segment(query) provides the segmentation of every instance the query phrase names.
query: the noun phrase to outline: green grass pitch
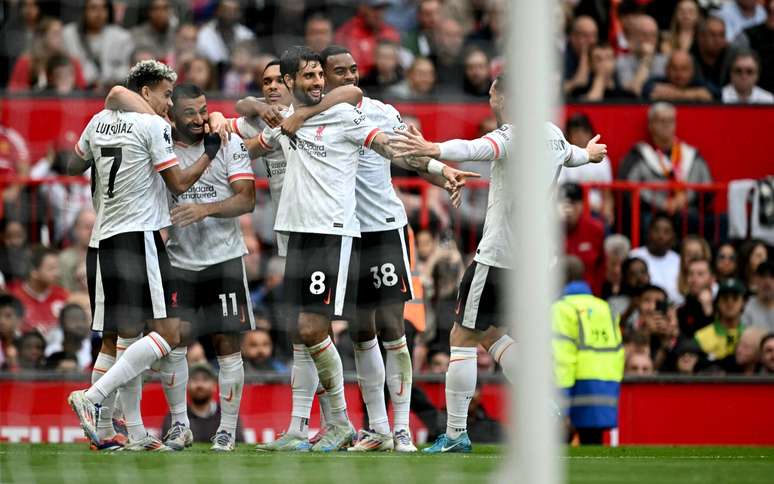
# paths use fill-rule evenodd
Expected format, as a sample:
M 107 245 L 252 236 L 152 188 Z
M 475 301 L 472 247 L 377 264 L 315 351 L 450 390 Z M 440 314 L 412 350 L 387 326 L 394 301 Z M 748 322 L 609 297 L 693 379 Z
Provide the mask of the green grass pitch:
M 220 482 L 267 483 L 366 483 L 370 484 L 483 483 L 492 482 L 497 469 L 503 464 L 502 449 L 496 446 L 476 446 L 474 454 L 459 454 L 436 456 L 395 454 L 354 454 L 343 452 L 328 454 L 269 454 L 253 452 L 252 446 L 241 445 L 234 454 L 212 454 L 203 443 L 181 453 L 172 454 L 126 453 L 100 454 L 90 451 L 83 445 L 34 445 L 0 444 L 0 483 L 107 483 L 210 484 Z M 774 448 L 724 447 L 637 447 L 605 448 L 570 449 L 562 461 L 569 475 L 568 483 L 609 484 L 774 484 Z

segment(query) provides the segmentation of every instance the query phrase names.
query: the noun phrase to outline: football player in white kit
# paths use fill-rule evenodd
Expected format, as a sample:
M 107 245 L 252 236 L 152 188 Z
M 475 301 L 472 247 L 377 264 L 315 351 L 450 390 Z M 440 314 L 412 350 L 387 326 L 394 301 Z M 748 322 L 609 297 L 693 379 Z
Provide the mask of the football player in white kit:
M 126 349 L 105 372 L 88 390 L 72 392 L 67 400 L 76 413 L 86 436 L 98 447 L 102 439 L 97 428 L 100 407 L 119 386 L 130 440 L 123 449 L 165 451 L 171 450 L 145 431 L 139 411 L 139 394 L 141 390 L 141 373 L 159 359 L 163 369 L 169 362 L 167 357 L 180 342 L 181 321 L 166 313 L 172 302 L 169 260 L 159 231 L 171 224 L 167 199 L 167 189 L 177 194 L 185 192 L 201 175 L 212 160 L 206 153 L 187 169 L 180 167 L 173 150 L 170 126 L 164 119 L 171 104 L 171 95 L 176 73 L 158 61 L 143 61 L 133 67 L 127 78 L 127 87 L 141 95 L 156 114 L 130 113 L 106 109 L 95 115 L 85 129 L 76 147 L 81 161 L 70 169 L 71 173 L 81 172 L 93 164 L 93 174 L 100 199 L 97 223 L 99 227 L 98 248 L 94 279 L 95 304 L 93 330 L 117 334 Z M 215 137 L 209 142 L 220 144 L 220 138 Z M 150 331 L 143 337 L 146 328 Z
M 455 321 L 450 336 L 451 356 L 446 378 L 447 430 L 424 453 L 470 452 L 472 447 L 466 428 L 469 403 L 475 391 L 477 372 L 476 346 L 480 343 L 503 368 L 505 376 L 509 379 L 515 353 L 514 340 L 498 327 L 504 323 L 504 304 L 501 294 L 505 287 L 509 270 L 513 270 L 512 257 L 510 204 L 505 169 L 512 142 L 512 126 L 505 121 L 505 85 L 502 76 L 494 81 L 490 90 L 490 105 L 497 118 L 499 128 L 475 140 L 452 140 L 441 143 L 427 142 L 416 129 L 402 134 L 404 141 L 396 141 L 395 146 L 403 156 L 429 156 L 454 161 L 493 161 L 486 217 L 482 239 L 478 246 L 474 260 L 465 272 L 459 288 Z M 585 148 L 576 147 L 567 142 L 560 129 L 551 123 L 546 123 L 546 143 L 555 165 L 553 180 L 546 180 L 547 188 L 557 177 L 562 167 L 580 166 L 589 162 L 599 163 L 606 155 L 606 145 L 597 143 L 599 135 L 592 139 Z
M 354 107 L 346 104 L 339 104 L 306 121 L 293 137 L 282 136 L 279 128 L 266 128 L 258 139 L 266 152 L 281 146 L 288 161 L 275 229 L 289 234 L 285 287 L 289 303 L 300 308 L 298 327 L 300 335 L 316 366 L 319 379 L 329 396 L 331 407 L 331 420 L 324 436 L 312 447 L 312 451 L 332 451 L 350 446 L 355 433 L 347 416 L 341 360 L 329 335 L 331 319 L 353 319 L 355 308 L 358 276 L 360 226 L 355 211 L 355 179 L 361 146 L 370 148 L 397 162 L 386 135 L 369 123 L 365 115 Z M 283 78 L 293 97 L 293 104 L 285 114 L 290 115 L 295 106 L 315 105 L 322 99 L 324 79 L 319 55 L 304 47 L 294 47 L 284 53 L 280 65 Z M 454 186 L 472 174 L 453 169 L 434 159 L 403 160 L 402 165 L 443 175 Z

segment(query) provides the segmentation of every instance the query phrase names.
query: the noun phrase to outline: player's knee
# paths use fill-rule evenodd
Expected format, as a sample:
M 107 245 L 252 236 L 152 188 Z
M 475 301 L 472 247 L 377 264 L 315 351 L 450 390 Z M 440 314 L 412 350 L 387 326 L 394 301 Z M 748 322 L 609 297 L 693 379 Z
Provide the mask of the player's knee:
M 388 308 L 377 313 L 377 318 L 381 337 L 383 341 L 393 341 L 399 339 L 405 335 L 405 324 L 403 314 L 403 303 L 398 306 Z
M 488 351 L 493 344 L 504 334 L 504 331 L 499 328 L 493 326 L 488 329 L 481 334 L 480 344 Z
M 116 355 L 116 349 L 117 333 L 103 333 L 100 351 L 102 353 L 114 356 Z
M 222 333 L 213 335 L 213 345 L 217 355 L 222 356 L 229 355 L 240 352 L 240 339 L 238 334 L 234 333 Z
M 455 323 L 450 334 L 450 346 L 473 347 L 479 344 L 482 338 L 482 333 L 479 331 L 469 329 Z
M 317 325 L 313 324 L 304 324 L 299 326 L 298 332 L 301 342 L 307 346 L 312 346 L 321 342 L 328 336 L 327 328 L 321 328 Z

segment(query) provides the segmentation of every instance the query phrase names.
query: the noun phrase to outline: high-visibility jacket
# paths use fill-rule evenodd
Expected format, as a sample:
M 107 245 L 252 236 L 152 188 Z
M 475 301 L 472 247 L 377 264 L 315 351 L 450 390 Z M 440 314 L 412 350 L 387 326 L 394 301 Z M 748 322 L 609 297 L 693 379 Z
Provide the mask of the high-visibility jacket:
M 564 405 L 574 425 L 579 428 L 611 428 L 617 426 L 617 407 L 624 367 L 624 352 L 620 328 L 606 301 L 593 296 L 587 284 L 583 282 L 573 282 L 566 287 L 565 296 L 552 305 L 553 346 L 556 383 L 563 391 L 567 400 Z

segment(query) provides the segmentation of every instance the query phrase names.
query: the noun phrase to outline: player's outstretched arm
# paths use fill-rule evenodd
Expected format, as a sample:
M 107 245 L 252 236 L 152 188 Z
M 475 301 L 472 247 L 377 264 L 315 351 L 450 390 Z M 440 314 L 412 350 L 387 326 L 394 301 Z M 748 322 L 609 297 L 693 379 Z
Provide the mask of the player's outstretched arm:
M 79 156 L 73 156 L 68 160 L 66 168 L 67 175 L 72 176 L 82 175 L 87 169 L 91 167 L 92 163 L 92 159 L 86 160 L 83 159 Z
M 361 102 L 363 95 L 362 91 L 357 87 L 353 85 L 344 85 L 331 90 L 318 104 L 311 106 L 305 106 L 296 108 L 293 114 L 283 120 L 280 125 L 283 134 L 293 137 L 304 122 L 308 119 L 340 103 L 347 103 L 356 106 Z
M 149 104 L 138 94 L 122 86 L 114 86 L 109 92 L 105 100 L 105 108 L 111 110 L 117 110 L 149 114 L 156 114 Z
M 175 195 L 180 195 L 190 188 L 201 176 L 219 151 L 221 143 L 221 138 L 216 134 L 207 134 L 204 138 L 204 154 L 192 165 L 184 169 L 178 165 L 174 165 L 160 172 L 163 179 L 168 189 Z
M 472 140 L 455 139 L 440 143 L 434 143 L 425 139 L 419 130 L 412 126 L 407 130 L 394 132 L 398 136 L 392 144 L 397 151 L 399 156 L 411 157 L 418 156 L 426 156 L 455 162 L 478 161 L 494 161 L 505 156 L 505 148 L 499 145 L 497 140 L 488 135 L 484 137 Z
M 202 204 L 181 204 L 175 207 L 171 211 L 171 216 L 173 224 L 183 227 L 196 223 L 207 217 L 226 218 L 231 218 L 252 212 L 255 207 L 255 184 L 254 180 L 245 180 L 232 181 L 231 186 L 235 192 L 232 196 L 222 201 L 218 202 Z
M 269 127 L 274 128 L 280 125 L 283 120 L 282 111 L 288 107 L 279 104 L 271 105 L 264 102 L 261 98 L 257 98 L 252 96 L 248 96 L 238 101 L 235 107 L 236 111 L 241 115 L 248 118 L 257 117 L 261 118 Z

